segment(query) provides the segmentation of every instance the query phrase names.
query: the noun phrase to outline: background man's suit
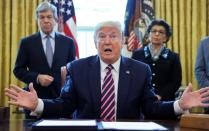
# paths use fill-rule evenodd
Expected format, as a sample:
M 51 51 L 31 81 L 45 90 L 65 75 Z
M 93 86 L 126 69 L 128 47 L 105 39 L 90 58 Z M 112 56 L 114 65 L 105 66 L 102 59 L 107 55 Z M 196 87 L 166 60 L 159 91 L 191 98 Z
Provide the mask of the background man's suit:
M 70 116 L 72 112 L 76 109 L 77 111 L 77 118 L 86 119 L 100 119 L 101 94 L 100 65 L 100 61 L 98 56 L 93 56 L 75 61 L 67 65 L 68 73 L 69 73 L 64 87 L 61 92 L 61 97 L 54 100 L 44 100 L 44 109 L 42 117 L 65 117 Z M 150 69 L 147 65 L 142 63 L 125 57 L 121 57 L 121 62 L 119 72 L 118 94 L 117 103 L 117 112 L 116 116 L 117 120 L 128 119 L 140 119 L 141 112 L 143 112 L 146 118 L 173 118 L 175 117 L 173 105 L 173 102 L 164 103 L 157 101 L 157 98 L 155 97 L 151 87 L 151 73 Z
M 199 47 L 197 55 L 196 63 L 195 68 L 195 72 L 196 78 L 200 86 L 201 87 L 205 87 L 209 86 L 209 37 L 207 37 L 203 39 L 200 44 Z
M 201 88 L 206 87 L 208 87 L 209 85 L 209 37 L 205 37 L 207 38 L 202 39 L 199 46 L 196 59 L 195 70 L 195 75 L 199 85 Z M 209 108 L 205 108 L 205 113 L 209 114 Z M 208 102 L 209 104 L 209 101 Z
M 35 33 L 37 34 L 32 35 L 21 40 L 20 46 L 16 61 L 14 70 L 13 71 L 16 77 L 20 80 L 28 84 L 31 82 L 33 82 L 35 90 L 37 91 L 38 97 L 43 98 L 55 98 L 59 96 L 61 87 L 61 66 L 63 66 L 72 61 L 75 59 L 75 49 L 72 38 L 67 37 L 62 35 L 58 33 L 55 33 L 55 49 L 53 59 L 52 67 L 50 68 L 47 62 L 47 60 L 42 44 L 41 36 L 40 33 Z M 39 84 L 37 82 L 37 78 L 38 74 L 47 74 L 53 77 L 54 77 L 54 81 L 47 87 L 43 87 Z

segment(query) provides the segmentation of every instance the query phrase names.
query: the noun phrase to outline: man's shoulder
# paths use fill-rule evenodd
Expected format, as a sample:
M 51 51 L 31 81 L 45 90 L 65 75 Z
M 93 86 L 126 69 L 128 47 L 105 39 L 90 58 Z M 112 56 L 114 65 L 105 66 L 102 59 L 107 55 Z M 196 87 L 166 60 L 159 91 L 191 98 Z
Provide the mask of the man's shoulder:
M 203 37 L 202 40 L 208 40 L 209 42 L 209 36 L 205 36 L 207 37 Z
M 85 68 L 86 67 L 88 66 L 86 65 L 93 64 L 99 62 L 99 60 L 98 62 L 99 58 L 98 55 L 93 55 L 95 56 L 84 57 L 86 58 L 81 58 L 77 60 L 75 60 L 67 64 L 68 68 L 70 67 L 68 66 L 75 66 L 79 67 L 80 66 Z
M 209 36 L 202 38 L 201 41 L 202 44 L 209 43 Z
M 136 60 L 135 60 L 131 58 L 122 57 L 122 60 L 124 64 L 123 67 L 123 69 L 128 70 L 130 70 L 131 71 L 133 76 L 136 77 L 144 78 L 148 76 L 150 76 L 150 72 L 151 72 L 149 65 L 140 61 Z
M 41 37 L 39 32 L 37 33 L 35 33 L 22 38 L 21 37 L 20 44 L 29 43 L 37 42 L 38 39 L 42 40 L 41 39 Z
M 39 38 L 37 37 L 41 37 L 39 32 L 32 34 L 22 38 L 21 40 L 23 41 L 27 40 L 25 41 L 29 40 L 33 40 Z
M 58 32 L 54 33 L 56 34 L 56 38 L 57 37 L 64 40 L 68 40 L 72 41 L 73 39 L 70 37 Z
M 130 58 L 123 56 L 122 59 L 124 61 L 126 61 L 124 62 L 133 67 L 137 67 L 138 68 L 139 67 L 146 68 L 149 66 L 145 63 L 140 61 Z

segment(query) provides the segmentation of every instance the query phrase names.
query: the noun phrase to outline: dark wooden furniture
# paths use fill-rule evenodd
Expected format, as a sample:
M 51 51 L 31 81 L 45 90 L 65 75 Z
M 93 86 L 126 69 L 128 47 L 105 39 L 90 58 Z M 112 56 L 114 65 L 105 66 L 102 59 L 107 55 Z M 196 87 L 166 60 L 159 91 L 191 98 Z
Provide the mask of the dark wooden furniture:
M 15 120 L 0 120 L 0 131 L 12 131 L 10 130 L 15 131 L 31 131 L 32 129 L 32 124 L 36 121 L 32 120 L 24 120 L 19 119 Z M 180 128 L 180 122 L 177 120 L 149 120 L 155 122 L 165 127 L 169 130 L 182 131 L 198 131 L 197 129 L 187 128 Z

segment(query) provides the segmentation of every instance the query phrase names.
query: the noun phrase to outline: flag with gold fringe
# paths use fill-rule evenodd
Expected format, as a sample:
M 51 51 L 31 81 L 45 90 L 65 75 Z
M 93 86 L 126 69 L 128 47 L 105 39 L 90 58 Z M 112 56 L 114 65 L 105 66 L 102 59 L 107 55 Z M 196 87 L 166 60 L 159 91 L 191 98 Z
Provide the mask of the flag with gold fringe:
M 132 41 L 133 40 L 128 40 L 131 35 L 133 31 L 136 36 L 137 36 L 137 44 L 138 42 L 138 41 L 143 44 L 146 43 L 147 38 L 146 29 L 151 20 L 152 20 L 155 18 L 155 14 L 154 12 L 152 0 L 128 0 L 127 2 L 125 16 L 125 22 L 124 20 L 125 26 L 124 33 L 126 41 L 126 44 L 128 44 L 128 41 Z M 137 46 L 136 47 L 137 49 Z

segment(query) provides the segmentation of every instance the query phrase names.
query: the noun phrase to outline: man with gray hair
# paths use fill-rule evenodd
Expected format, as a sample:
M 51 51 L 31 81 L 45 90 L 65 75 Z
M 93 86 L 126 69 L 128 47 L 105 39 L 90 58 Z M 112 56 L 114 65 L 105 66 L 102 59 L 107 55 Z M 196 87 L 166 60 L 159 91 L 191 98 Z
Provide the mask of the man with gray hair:
M 209 105 L 203 102 L 209 100 L 209 87 L 198 90 L 199 91 L 192 92 L 192 86 L 191 84 L 187 87 L 180 100 L 175 101 L 158 101 L 158 100 L 151 86 L 151 72 L 149 66 L 141 62 L 121 56 L 121 50 L 124 42 L 123 35 L 119 22 L 108 21 L 98 24 L 95 30 L 94 39 L 98 54 L 99 55 L 92 56 L 74 61 L 67 65 L 68 75 L 66 81 L 59 98 L 55 99 L 39 99 L 32 83 L 29 86 L 30 92 L 26 92 L 16 85 L 10 85 L 10 88 L 5 88 L 5 95 L 11 98 L 10 104 L 22 107 L 31 110 L 33 114 L 46 118 L 65 118 L 71 115 L 76 109 L 76 117 L 80 119 L 95 119 L 105 121 L 135 120 L 139 120 L 142 113 L 144 114 L 145 118 L 160 119 L 170 119 L 175 118 L 189 109 L 196 106 L 205 107 Z
M 56 7 L 51 4 L 47 2 L 44 2 L 39 4 L 36 10 L 36 18 L 38 25 L 40 31 L 25 38 L 20 41 L 20 45 L 14 69 L 13 71 L 15 76 L 20 80 L 27 84 L 32 82 L 39 98 L 50 99 L 56 98 L 59 96 L 61 88 L 61 67 L 74 60 L 75 58 L 75 48 L 72 39 L 63 35 L 59 33 L 55 32 L 54 28 L 56 24 L 57 18 L 57 12 Z M 29 112 L 26 111 L 26 118 L 32 118 L 29 116 Z M 28 86 L 24 89 L 28 90 Z

